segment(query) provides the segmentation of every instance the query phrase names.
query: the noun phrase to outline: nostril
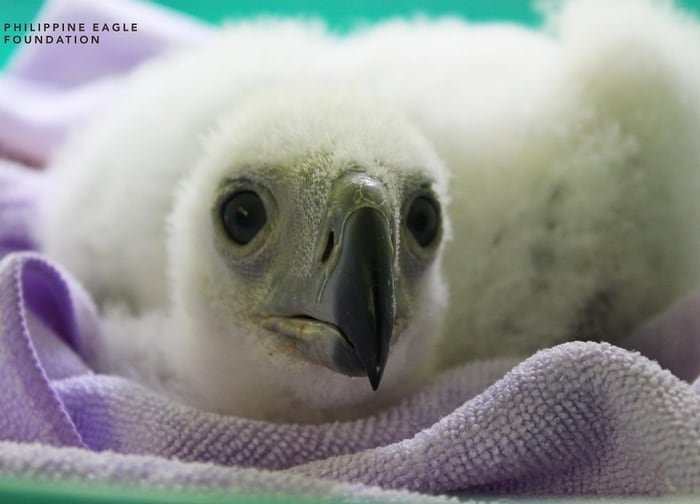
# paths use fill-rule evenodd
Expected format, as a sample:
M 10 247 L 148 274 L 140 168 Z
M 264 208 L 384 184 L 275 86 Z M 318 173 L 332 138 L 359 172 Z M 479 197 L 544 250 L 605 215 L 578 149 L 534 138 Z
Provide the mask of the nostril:
M 324 263 L 328 260 L 331 254 L 334 247 L 335 238 L 334 237 L 334 232 L 335 231 L 331 230 L 328 237 L 324 251 L 321 258 L 321 262 Z

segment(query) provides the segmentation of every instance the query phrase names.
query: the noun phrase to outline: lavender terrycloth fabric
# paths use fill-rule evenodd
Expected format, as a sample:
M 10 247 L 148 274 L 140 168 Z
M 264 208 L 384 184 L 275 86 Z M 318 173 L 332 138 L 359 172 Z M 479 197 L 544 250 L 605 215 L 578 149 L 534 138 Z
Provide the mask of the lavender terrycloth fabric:
M 475 363 L 444 373 L 416 396 L 371 418 L 316 426 L 276 425 L 205 413 L 175 403 L 123 378 L 93 373 L 87 365 L 100 324 L 89 295 L 63 269 L 36 252 L 31 230 L 36 202 L 45 189 L 43 175 L 6 160 L 0 163 L 0 475 L 38 476 L 134 485 L 236 491 L 266 491 L 348 497 L 364 500 L 427 501 L 441 499 L 403 492 L 407 490 L 427 494 L 658 495 L 700 493 L 700 406 L 697 350 L 700 340 L 700 296 L 689 297 L 632 336 L 630 346 L 644 350 L 684 380 L 637 353 L 606 344 L 568 343 L 539 353 L 520 363 L 505 360 Z M 44 65 L 43 45 L 22 51 L 0 83 L 0 155 L 41 165 L 47 160 L 71 123 L 60 111 L 70 97 L 74 117 L 85 117 L 119 85 L 119 74 L 165 47 L 206 36 L 206 29 L 179 19 L 173 26 L 164 16 L 156 49 L 138 52 L 139 41 L 124 40 L 128 57 L 105 60 L 97 73 L 69 79 Z M 43 15 L 56 19 L 78 19 L 87 2 L 53 2 Z M 24 111 L 54 106 L 51 122 Z M 112 12 L 100 9 L 90 11 L 91 20 L 114 19 Z

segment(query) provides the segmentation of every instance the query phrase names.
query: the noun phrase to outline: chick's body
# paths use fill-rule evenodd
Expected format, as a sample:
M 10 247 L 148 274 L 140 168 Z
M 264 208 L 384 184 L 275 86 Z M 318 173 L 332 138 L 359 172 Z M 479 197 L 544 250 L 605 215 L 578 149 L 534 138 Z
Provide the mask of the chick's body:
M 76 274 L 101 303 L 106 321 L 105 349 L 96 360 L 99 368 L 131 375 L 201 408 L 276 421 L 315 421 L 361 416 L 393 403 L 427 380 L 436 369 L 486 357 L 519 356 L 574 338 L 620 342 L 632 329 L 696 286 L 700 278 L 700 141 L 700 49 L 698 24 L 655 2 L 624 0 L 612 6 L 597 0 L 572 1 L 550 16 L 551 31 L 541 33 L 508 26 L 476 26 L 455 20 L 388 23 L 340 40 L 304 23 L 238 28 L 210 48 L 154 64 L 135 76 L 122 104 L 65 150 L 54 166 L 58 189 L 46 204 L 41 235 L 45 250 Z M 334 271 L 318 264 L 337 261 L 349 244 L 351 214 L 336 214 L 336 202 L 345 199 L 345 186 L 370 194 L 364 215 L 386 215 L 381 228 L 391 252 L 392 301 L 382 308 L 373 301 L 367 311 L 391 311 L 394 330 L 384 379 L 376 393 L 365 382 L 327 369 L 340 364 L 308 342 L 318 328 L 300 330 L 299 339 L 271 336 L 267 312 L 327 320 L 324 285 L 339 289 Z M 239 251 L 211 225 L 218 198 L 242 178 L 251 189 L 263 185 L 274 203 L 266 206 L 272 224 L 254 255 Z M 410 226 L 430 222 L 430 215 L 440 218 L 440 232 L 427 238 Z M 377 98 L 398 103 L 410 121 Z M 449 282 L 449 307 L 442 330 L 447 295 L 442 272 Z M 272 91 L 251 95 L 251 91 L 272 84 Z M 438 156 L 449 170 L 449 206 L 445 171 Z M 371 95 L 348 89 L 371 87 Z

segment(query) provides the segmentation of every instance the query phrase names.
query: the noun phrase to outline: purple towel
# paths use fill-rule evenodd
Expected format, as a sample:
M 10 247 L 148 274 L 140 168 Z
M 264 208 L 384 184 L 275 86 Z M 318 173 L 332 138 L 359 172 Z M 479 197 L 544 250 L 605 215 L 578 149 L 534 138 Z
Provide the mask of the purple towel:
M 93 373 L 86 364 L 99 333 L 99 320 L 88 294 L 60 267 L 35 252 L 31 233 L 34 205 L 45 189 L 43 175 L 6 160 L 0 163 L 0 336 L 0 475 L 38 476 L 146 486 L 218 489 L 246 492 L 256 490 L 402 501 L 442 500 L 403 492 L 408 490 L 425 494 L 458 494 L 647 495 L 699 493 L 700 487 L 700 386 L 691 384 L 698 374 L 700 339 L 700 296 L 689 297 L 640 330 L 630 341 L 687 381 L 682 380 L 641 355 L 606 344 L 568 343 L 539 353 L 520 363 L 505 360 L 474 363 L 445 373 L 404 403 L 367 419 L 314 426 L 276 425 L 201 412 L 178 404 L 123 378 Z M 34 98 L 46 105 L 56 105 L 82 91 L 94 90 L 94 75 L 70 82 L 28 69 L 43 57 L 42 46 L 36 46 L 16 60 L 2 82 L 30 82 L 19 95 L 0 90 L 0 142 L 13 157 L 42 164 L 58 143 L 70 121 L 48 123 L 16 112 L 30 109 Z M 118 84 L 118 75 L 142 58 L 128 48 L 129 58 L 115 60 L 113 68 L 99 70 L 113 82 L 73 110 L 82 118 Z M 58 2 L 47 11 L 57 19 L 70 19 L 84 3 Z M 15 125 L 26 127 L 22 144 L 10 143 Z M 160 48 L 177 42 L 165 36 L 170 18 L 164 17 Z M 183 35 L 187 22 L 178 19 L 176 33 Z M 110 12 L 91 11 L 91 18 L 110 17 Z M 205 33 L 195 23 L 191 33 Z

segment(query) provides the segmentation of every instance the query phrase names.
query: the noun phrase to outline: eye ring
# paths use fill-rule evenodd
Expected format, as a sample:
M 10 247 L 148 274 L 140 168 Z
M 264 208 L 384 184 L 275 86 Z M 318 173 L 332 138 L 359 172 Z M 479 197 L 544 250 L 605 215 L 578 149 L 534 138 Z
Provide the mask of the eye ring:
M 267 212 L 261 197 L 257 192 L 250 190 L 242 190 L 234 193 L 224 201 L 221 207 L 221 220 L 223 228 L 230 239 L 238 245 L 243 246 L 251 242 L 260 232 L 265 226 L 267 222 Z
M 415 241 L 421 248 L 425 249 L 435 243 L 440 234 L 441 220 L 440 205 L 432 195 L 422 194 L 414 198 L 410 205 L 406 216 L 405 225 Z

